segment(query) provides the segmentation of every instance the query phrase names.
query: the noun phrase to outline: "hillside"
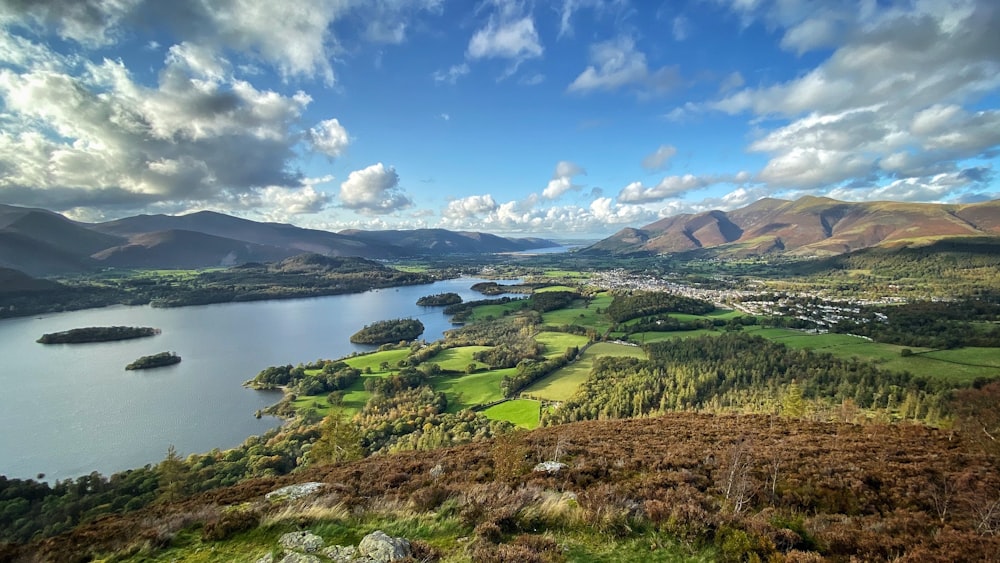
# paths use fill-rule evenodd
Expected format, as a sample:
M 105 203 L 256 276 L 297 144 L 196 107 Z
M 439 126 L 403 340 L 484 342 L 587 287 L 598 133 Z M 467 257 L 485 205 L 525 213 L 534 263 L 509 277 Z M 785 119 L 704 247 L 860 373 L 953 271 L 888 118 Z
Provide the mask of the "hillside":
M 684 214 L 665 218 L 638 229 L 627 228 L 585 249 L 589 253 L 634 254 L 638 253 L 659 254 L 711 249 L 714 255 L 742 256 L 775 253 L 810 256 L 830 256 L 870 247 L 912 243 L 957 236 L 1000 236 L 1000 201 L 966 205 L 950 205 L 886 202 L 843 202 L 827 198 L 807 196 L 795 201 L 765 198 L 743 208 L 727 212 L 715 210 L 697 214 Z
M 286 224 L 257 222 L 210 211 L 202 211 L 179 216 L 157 215 L 142 215 L 125 218 L 120 220 L 93 225 L 94 230 L 121 236 L 131 236 L 169 230 L 182 230 L 195 232 L 262 245 L 292 249 L 288 256 L 306 252 L 337 256 L 359 256 L 373 258 L 385 258 L 393 256 L 396 252 L 384 245 L 375 245 L 330 232 L 296 227 Z
M 353 229 L 339 232 L 342 235 L 367 242 L 395 246 L 403 249 L 409 254 L 429 254 L 433 255 L 513 252 L 555 246 L 551 241 L 536 238 L 518 239 L 506 238 L 484 233 L 472 232 L 458 232 L 441 229 L 432 229 L 365 231 Z
M 249 262 L 268 262 L 282 259 L 296 253 L 292 250 L 255 244 L 191 231 L 169 230 L 136 235 L 130 238 L 127 243 L 97 252 L 92 256 L 103 265 L 121 268 L 182 268 L 226 267 Z
M 238 265 L 243 263 L 274 261 L 305 253 L 329 256 L 386 259 L 416 256 L 513 252 L 555 246 L 551 241 L 535 238 L 512 239 L 484 233 L 450 231 L 442 229 L 375 231 L 351 230 L 338 233 L 297 227 L 289 224 L 258 222 L 208 211 L 176 216 L 162 215 L 140 215 L 98 224 L 80 223 L 48 210 L 0 205 L 0 266 L 16 269 L 38 276 L 80 272 L 102 267 L 167 269 Z
M 0 293 L 22 293 L 41 292 L 59 289 L 63 287 L 58 283 L 46 280 L 37 279 L 17 270 L 6 268 L 0 268 Z
M 343 464 L 312 467 L 287 477 L 256 479 L 170 503 L 161 503 L 124 515 L 106 517 L 56 537 L 0 553 L 0 559 L 63 561 L 120 553 L 116 561 L 166 561 L 198 556 L 204 561 L 253 560 L 271 551 L 283 532 L 314 530 L 329 544 L 355 542 L 376 527 L 417 542 L 427 560 L 472 561 L 674 560 L 869 561 L 986 561 L 1000 551 L 1000 537 L 982 532 L 979 510 L 992 502 L 997 479 L 993 463 L 945 432 L 908 425 L 876 426 L 822 423 L 763 416 L 720 416 L 679 413 L 646 419 L 582 422 L 541 429 L 510 438 L 438 450 L 378 456 Z M 317 482 L 320 490 L 301 500 L 265 500 L 265 494 L 287 484 Z M 531 470 L 541 461 L 560 461 L 566 468 L 552 473 Z

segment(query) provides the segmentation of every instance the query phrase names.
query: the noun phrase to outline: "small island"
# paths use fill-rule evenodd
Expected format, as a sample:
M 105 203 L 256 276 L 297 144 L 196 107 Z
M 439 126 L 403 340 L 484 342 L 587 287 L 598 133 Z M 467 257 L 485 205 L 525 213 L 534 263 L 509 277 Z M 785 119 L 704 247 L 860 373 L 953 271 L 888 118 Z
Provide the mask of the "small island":
M 423 333 L 424 327 L 421 321 L 414 319 L 394 319 L 375 322 L 366 326 L 350 337 L 350 342 L 357 344 L 372 344 L 377 345 L 415 339 Z
M 419 306 L 447 306 L 462 303 L 463 300 L 461 296 L 453 292 L 449 292 L 443 293 L 420 297 L 415 303 Z
M 116 341 L 148 337 L 160 334 L 161 330 L 150 327 L 141 327 L 112 326 L 108 327 L 90 327 L 80 328 L 59 332 L 43 334 L 36 342 L 44 344 L 89 343 Z
M 181 361 L 181 357 L 173 352 L 162 352 L 157 354 L 141 357 L 126 366 L 125 370 L 133 370 L 146 369 L 166 366 L 176 364 Z

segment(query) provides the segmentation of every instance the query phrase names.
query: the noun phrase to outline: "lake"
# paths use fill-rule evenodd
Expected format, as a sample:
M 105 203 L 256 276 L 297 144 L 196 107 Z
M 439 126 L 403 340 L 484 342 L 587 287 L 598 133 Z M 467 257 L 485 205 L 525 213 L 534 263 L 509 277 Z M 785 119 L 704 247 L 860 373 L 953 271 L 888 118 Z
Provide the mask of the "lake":
M 370 322 L 401 317 L 419 318 L 425 326 L 424 339 L 432 342 L 453 326 L 439 308 L 419 307 L 415 303 L 420 296 L 455 291 L 467 300 L 484 298 L 468 288 L 481 279 L 463 278 L 423 285 L 375 290 L 363 293 L 302 299 L 248 302 L 165 309 L 119 306 L 0 321 L 0 475 L 31 479 L 44 472 L 46 481 L 70 478 L 96 471 L 106 474 L 161 461 L 172 444 L 182 455 L 237 446 L 246 439 L 281 424 L 273 417 L 255 418 L 256 411 L 280 400 L 280 392 L 251 391 L 240 385 L 267 366 L 304 363 L 323 358 L 336 358 L 374 347 L 351 344 L 348 337 Z M 149 326 L 163 330 L 155 337 L 108 343 L 44 345 L 35 342 L 42 334 L 89 326 Z M 178 365 L 142 371 L 124 371 L 124 366 L 138 357 L 173 350 L 184 360 Z

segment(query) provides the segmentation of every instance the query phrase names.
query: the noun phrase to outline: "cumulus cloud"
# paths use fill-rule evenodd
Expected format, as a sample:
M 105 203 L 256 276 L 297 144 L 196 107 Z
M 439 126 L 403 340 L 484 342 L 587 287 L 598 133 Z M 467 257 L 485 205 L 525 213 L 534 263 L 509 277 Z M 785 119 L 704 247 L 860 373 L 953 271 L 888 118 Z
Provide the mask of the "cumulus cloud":
M 561 161 L 557 163 L 552 178 L 547 185 L 542 194 L 545 198 L 552 199 L 557 199 L 568 191 L 580 188 L 573 184 L 573 178 L 580 175 L 586 174 L 585 170 L 581 167 L 569 161 Z
M 289 165 L 296 156 L 294 148 L 304 137 L 318 143 L 315 148 L 328 153 L 340 147 L 332 120 L 311 131 L 303 129 L 300 118 L 312 99 L 301 91 L 287 96 L 232 78 L 226 61 L 182 43 L 168 52 L 156 86 L 139 85 L 120 61 L 60 63 L 58 56 L 42 48 L 22 50 L 19 66 L 0 70 L 0 100 L 5 108 L 4 129 L 0 134 L 0 189 L 8 203 L 64 209 L 106 207 L 132 211 L 154 205 L 169 207 L 192 201 L 206 205 L 239 205 L 239 201 L 259 201 L 263 206 L 280 205 L 299 213 L 319 209 L 327 202 L 322 193 L 304 186 L 302 177 Z
M 599 90 L 612 91 L 628 88 L 645 95 L 663 94 L 677 87 L 681 81 L 677 66 L 665 66 L 658 69 L 649 69 L 645 54 L 637 50 L 633 39 L 625 35 L 615 40 L 598 43 L 590 47 L 590 64 L 568 87 L 569 92 L 585 93 Z
M 442 212 L 442 216 L 448 219 L 460 221 L 488 214 L 497 210 L 498 206 L 491 194 L 474 195 L 450 201 Z
M 477 31 L 470 40 L 467 51 L 468 56 L 473 59 L 490 58 L 502 58 L 518 60 L 542 56 L 543 49 L 531 15 L 511 21 L 500 21 L 494 18 L 483 28 Z
M 972 109 L 986 93 L 1000 89 L 1000 38 L 995 31 L 1000 22 L 1000 12 L 986 0 L 960 0 L 946 4 L 929 2 L 897 5 L 873 11 L 862 2 L 857 9 L 841 11 L 793 9 L 793 2 L 741 7 L 738 12 L 784 29 L 782 47 L 799 53 L 840 44 L 820 65 L 799 77 L 783 83 L 732 91 L 704 107 L 736 115 L 747 111 L 758 117 L 779 117 L 787 123 L 764 133 L 750 144 L 749 151 L 768 154 L 769 160 L 756 178 L 775 189 L 781 188 L 850 190 L 856 184 L 878 189 L 881 198 L 897 193 L 906 198 L 922 195 L 937 201 L 945 197 L 934 190 L 950 190 L 950 197 L 959 197 L 968 184 L 943 182 L 961 169 L 964 159 L 989 158 L 1000 144 L 1000 111 L 991 107 Z
M 652 171 L 662 170 L 668 166 L 669 162 L 677 152 L 675 147 L 668 145 L 661 145 L 657 150 L 643 158 L 642 163 L 642 167 L 647 170 Z
M 61 38 L 92 46 L 106 45 L 114 41 L 114 31 L 118 23 L 144 0 L 8 0 L 0 4 L 0 25 L 27 24 L 32 27 L 53 29 Z
M 308 135 L 309 142 L 314 150 L 331 158 L 335 158 L 341 156 L 346 149 L 350 141 L 347 131 L 336 118 L 322 121 L 314 127 L 309 130 Z
M 624 187 L 617 196 L 618 201 L 625 203 L 648 203 L 661 201 L 665 199 L 678 197 L 691 191 L 703 188 L 720 181 L 719 179 L 708 177 L 702 177 L 689 174 L 681 176 L 667 176 L 654 186 L 646 186 L 639 182 L 634 182 Z
M 341 184 L 339 196 L 342 206 L 365 213 L 378 215 L 391 213 L 410 207 L 412 202 L 399 187 L 399 176 L 392 166 L 387 167 L 380 162 L 362 169 L 351 172 L 346 180 Z

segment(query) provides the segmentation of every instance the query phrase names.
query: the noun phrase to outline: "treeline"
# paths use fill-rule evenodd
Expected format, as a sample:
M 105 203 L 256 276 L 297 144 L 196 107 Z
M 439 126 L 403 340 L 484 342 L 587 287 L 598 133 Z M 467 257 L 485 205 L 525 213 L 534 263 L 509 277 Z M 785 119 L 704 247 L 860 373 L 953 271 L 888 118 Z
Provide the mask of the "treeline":
M 462 299 L 461 296 L 453 292 L 435 294 L 421 297 L 416 301 L 416 305 L 421 306 L 447 306 L 462 303 Z
M 954 301 L 918 301 L 894 306 L 865 308 L 863 320 L 841 322 L 830 329 L 835 332 L 867 336 L 875 341 L 906 346 L 933 348 L 952 348 L 964 346 L 989 347 L 1000 347 L 1000 325 L 987 323 L 995 323 L 1000 320 L 1000 293 L 986 293 L 976 298 L 970 298 Z M 877 318 L 877 313 L 885 316 L 884 323 Z
M 949 393 L 947 385 L 913 377 L 909 374 L 882 370 L 870 362 L 840 359 L 824 353 L 792 349 L 760 337 L 737 333 L 687 339 L 675 339 L 645 346 L 649 359 L 604 357 L 596 359 L 593 373 L 576 394 L 545 419 L 548 424 L 594 419 L 635 417 L 677 410 L 748 410 L 802 416 L 802 412 L 787 413 L 789 408 L 807 410 L 809 405 L 824 409 L 844 406 L 857 409 L 881 409 L 905 418 L 936 422 Z M 789 406 L 800 398 L 799 406 Z
M 628 294 L 617 294 L 606 311 L 613 321 L 621 323 L 636 318 L 665 313 L 682 313 L 698 315 L 705 315 L 715 310 L 715 306 L 711 302 L 663 292 L 636 292 Z
M 154 275 L 144 272 L 116 272 L 96 274 L 61 281 L 62 287 L 46 291 L 9 293 L 0 291 L 0 318 L 12 317 L 106 306 L 115 304 L 172 307 L 218 303 L 322 296 L 363 292 L 371 289 L 398 286 L 431 283 L 438 278 L 427 274 L 401 271 L 361 258 L 329 259 L 323 262 L 311 255 L 291 258 L 277 264 L 265 265 L 246 265 L 219 271 Z
M 490 349 L 477 352 L 473 355 L 474 359 L 488 365 L 492 370 L 513 367 L 527 359 L 541 359 L 545 349 L 543 345 L 537 342 L 534 337 L 537 331 L 537 326 L 540 321 L 540 315 L 532 311 L 526 311 L 514 316 L 505 317 L 488 322 L 478 323 L 447 331 L 445 335 L 445 343 L 447 347 L 470 346 L 489 346 Z
M 294 366 L 290 365 L 276 366 L 271 366 L 261 371 L 252 379 L 248 381 L 243 385 L 259 390 L 274 389 L 280 387 L 286 387 L 293 393 L 303 395 L 317 395 L 346 389 L 355 383 L 361 376 L 360 370 L 351 367 L 343 361 L 323 360 L 318 360 L 311 364 Z M 309 371 L 316 372 L 309 375 Z
M 512 397 L 523 388 L 563 367 L 578 357 L 579 353 L 579 347 L 568 347 L 564 354 L 555 358 L 542 360 L 524 359 L 517 364 L 516 374 L 509 376 L 505 375 L 501 380 L 500 385 L 501 393 L 506 397 Z
M 73 329 L 54 333 L 48 333 L 41 336 L 36 342 L 46 344 L 83 343 L 118 341 L 153 336 L 159 334 L 161 330 L 151 327 L 108 326 L 110 327 L 89 327 Z
M 376 345 L 409 340 L 414 340 L 424 332 L 424 325 L 420 320 L 407 318 L 378 321 L 365 326 L 350 337 L 350 342 L 358 344 L 369 344 Z

